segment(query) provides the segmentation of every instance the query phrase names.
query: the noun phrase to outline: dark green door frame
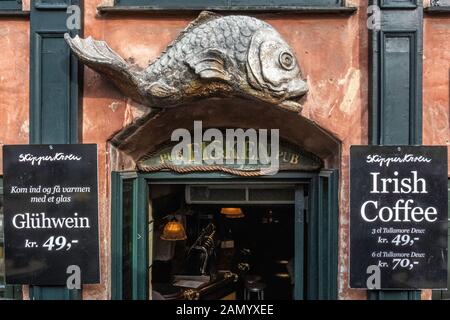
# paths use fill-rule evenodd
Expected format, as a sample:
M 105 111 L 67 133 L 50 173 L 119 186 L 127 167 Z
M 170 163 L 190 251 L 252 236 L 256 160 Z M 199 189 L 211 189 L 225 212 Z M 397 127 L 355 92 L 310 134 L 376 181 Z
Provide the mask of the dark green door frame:
M 305 275 L 305 227 L 305 216 L 306 210 L 304 192 L 304 185 L 297 185 L 295 189 L 295 198 L 294 213 L 295 217 L 294 228 L 294 237 L 295 241 L 294 250 L 294 300 L 304 300 L 305 296 Z
M 22 1 L 20 0 L 0 0 L 0 11 L 5 12 L 18 12 L 22 11 Z
M 78 63 L 76 59 L 71 53 L 64 39 L 64 33 L 69 32 L 74 35 L 81 30 L 67 30 L 67 8 L 71 5 L 80 5 L 82 0 L 32 0 L 30 6 L 30 123 L 30 132 L 29 143 L 34 144 L 61 144 L 78 143 L 78 99 L 81 76 L 78 71 Z M 44 287 L 40 286 L 30 286 L 30 299 L 40 300 L 45 299 L 58 300 L 81 299 L 81 290 L 68 290 L 63 286 Z
M 337 185 L 338 177 L 336 171 L 330 170 L 319 173 L 304 173 L 282 172 L 274 176 L 266 176 L 255 179 L 251 179 L 222 174 L 207 174 L 197 173 L 182 175 L 168 172 L 148 173 L 144 174 L 132 172 L 124 173 L 112 172 L 112 221 L 111 225 L 112 241 L 111 259 L 112 273 L 112 299 L 123 299 L 123 251 L 124 245 L 122 237 L 123 227 L 123 185 L 125 181 L 131 182 L 133 188 L 131 197 L 134 202 L 131 207 L 133 228 L 131 237 L 133 254 L 131 266 L 132 272 L 132 299 L 147 299 L 148 269 L 148 233 L 149 229 L 148 212 L 148 185 L 157 184 L 213 184 L 236 183 L 240 184 L 278 182 L 310 185 L 308 202 L 300 202 L 301 197 L 298 190 L 296 196 L 299 200 L 295 206 L 295 213 L 299 223 L 296 224 L 296 253 L 306 249 L 306 264 L 303 255 L 295 261 L 296 277 L 296 283 L 295 298 L 300 299 L 337 299 L 338 261 L 338 212 Z M 309 207 L 310 215 L 304 216 L 305 205 Z M 307 232 L 306 248 L 301 247 L 305 241 L 304 232 Z M 308 277 L 303 279 L 304 270 Z
M 378 6 L 381 11 L 381 30 L 369 30 L 371 38 L 370 60 L 371 64 L 370 73 L 371 78 L 370 85 L 371 92 L 370 101 L 371 109 L 369 122 L 370 141 L 371 145 L 418 145 L 422 143 L 422 71 L 423 49 L 423 7 L 422 0 L 371 0 L 369 4 Z M 381 300 L 420 300 L 421 291 L 391 291 L 368 291 L 368 299 Z
M 0 288 L 0 299 L 2 298 L 18 300 L 21 300 L 23 295 L 22 294 L 22 287 L 19 285 L 7 285 L 5 286 Z M 0 210 L 2 210 L 1 206 L 3 206 L 3 192 L 4 194 L 3 185 L 3 178 L 4 177 L 0 176 Z M 0 228 L 0 237 L 3 238 L 3 228 Z M 0 283 L 0 286 L 4 286 L 4 283 Z M 4 277 L 2 280 L 4 281 Z

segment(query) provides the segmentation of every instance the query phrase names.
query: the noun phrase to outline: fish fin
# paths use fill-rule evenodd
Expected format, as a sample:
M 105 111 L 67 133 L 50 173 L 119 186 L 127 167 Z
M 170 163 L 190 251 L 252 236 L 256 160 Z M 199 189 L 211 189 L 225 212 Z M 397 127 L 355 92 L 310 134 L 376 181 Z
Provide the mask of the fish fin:
M 123 93 L 139 103 L 145 104 L 146 100 L 144 96 L 141 95 L 139 88 L 142 81 L 141 77 L 141 73 L 116 53 L 103 41 L 94 40 L 91 36 L 85 39 L 80 38 L 78 35 L 73 38 L 67 33 L 65 33 L 64 37 L 72 52 L 85 64 L 94 70 L 108 77 Z
M 148 92 L 149 92 L 154 96 L 160 98 L 165 98 L 170 97 L 178 93 L 177 89 L 172 87 L 161 81 L 157 81 L 150 84 L 147 88 Z
M 222 16 L 216 13 L 209 11 L 203 10 L 205 11 L 201 11 L 197 18 L 191 22 L 189 24 L 185 29 L 184 31 L 187 32 L 200 25 L 205 23 L 219 18 L 222 17 Z
M 194 71 L 198 75 L 203 79 L 212 79 L 227 81 L 231 81 L 231 76 L 227 70 L 227 65 L 230 61 L 224 53 L 218 50 L 214 49 L 209 49 L 204 52 L 198 55 L 194 55 L 187 58 L 186 62 Z
M 189 33 L 195 28 L 203 24 L 208 22 L 222 17 L 222 16 L 213 12 L 209 11 L 202 11 L 195 20 L 191 21 L 187 26 L 177 37 L 172 43 L 169 47 L 172 46 L 185 36 L 185 34 Z
M 159 56 L 155 61 L 162 57 L 166 52 L 183 38 L 194 29 L 199 26 L 210 21 L 220 18 L 222 16 L 213 12 L 209 11 L 202 11 L 197 18 L 189 23 L 178 35 L 165 49 Z M 149 64 L 151 65 L 153 62 Z
M 66 41 L 74 53 L 82 60 L 88 63 L 91 63 L 95 61 L 95 63 L 102 63 L 106 64 L 109 63 L 126 64 L 125 60 L 116 53 L 103 41 L 94 40 L 91 36 L 85 39 L 80 38 L 77 34 L 73 39 L 67 32 L 64 36 Z

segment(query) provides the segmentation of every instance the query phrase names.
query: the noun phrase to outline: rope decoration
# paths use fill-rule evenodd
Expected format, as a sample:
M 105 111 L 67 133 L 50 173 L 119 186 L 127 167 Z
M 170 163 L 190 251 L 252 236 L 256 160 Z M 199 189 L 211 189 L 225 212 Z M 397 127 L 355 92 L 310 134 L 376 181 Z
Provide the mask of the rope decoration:
M 143 166 L 138 164 L 136 169 L 142 172 L 156 172 L 164 170 L 169 170 L 178 173 L 182 174 L 186 174 L 194 172 L 221 172 L 233 175 L 244 177 L 257 177 L 261 176 L 266 175 L 273 172 L 270 168 L 263 168 L 255 170 L 251 170 L 245 171 L 237 169 L 227 167 L 223 166 L 188 166 L 182 167 L 170 164 L 165 164 L 154 166 Z

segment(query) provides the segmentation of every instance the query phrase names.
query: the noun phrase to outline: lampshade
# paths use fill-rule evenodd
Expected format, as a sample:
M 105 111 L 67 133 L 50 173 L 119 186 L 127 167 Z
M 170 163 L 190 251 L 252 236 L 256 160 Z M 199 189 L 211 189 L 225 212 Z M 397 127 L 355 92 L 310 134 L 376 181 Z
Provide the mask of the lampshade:
M 187 238 L 183 225 L 174 218 L 172 220 L 167 223 L 164 227 L 161 237 L 161 239 L 169 241 L 176 241 L 188 239 Z
M 246 216 L 243 213 L 241 208 L 222 208 L 221 210 L 221 214 L 225 215 L 228 218 L 242 218 Z

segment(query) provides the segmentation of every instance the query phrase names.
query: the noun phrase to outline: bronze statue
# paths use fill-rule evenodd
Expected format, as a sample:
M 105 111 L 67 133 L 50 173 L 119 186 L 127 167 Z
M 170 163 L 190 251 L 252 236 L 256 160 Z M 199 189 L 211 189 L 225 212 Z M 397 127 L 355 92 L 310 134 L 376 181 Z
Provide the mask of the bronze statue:
M 204 10 L 167 48 L 160 56 L 144 70 L 140 70 L 128 63 L 117 54 L 103 41 L 97 41 L 90 38 L 82 39 L 77 36 L 73 39 L 66 33 L 65 38 L 72 50 L 83 63 L 107 77 L 126 95 L 141 104 L 154 108 L 172 107 L 198 98 L 217 96 L 239 96 L 267 102 L 295 111 L 301 111 L 298 99 L 308 91 L 307 83 L 303 80 L 298 62 L 292 50 L 272 26 L 256 18 L 245 16 L 221 16 Z

